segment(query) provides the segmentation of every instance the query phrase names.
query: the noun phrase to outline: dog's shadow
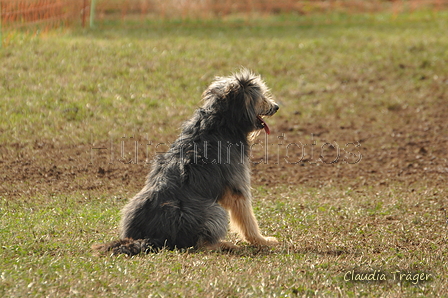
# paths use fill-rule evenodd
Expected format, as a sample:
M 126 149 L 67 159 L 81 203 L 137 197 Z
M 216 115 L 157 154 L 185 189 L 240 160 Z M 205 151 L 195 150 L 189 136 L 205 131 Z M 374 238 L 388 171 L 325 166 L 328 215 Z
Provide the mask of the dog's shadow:
M 264 246 L 252 246 L 247 244 L 243 244 L 236 249 L 226 250 L 222 249 L 214 250 L 204 250 L 200 249 L 198 250 L 192 249 L 189 253 L 199 253 L 220 254 L 229 255 L 239 257 L 248 257 L 267 256 L 282 255 L 301 254 L 306 255 L 310 254 L 326 256 L 338 256 L 352 254 L 354 253 L 346 249 L 321 249 L 313 247 L 298 247 L 293 245 L 281 244 L 277 246 L 270 247 Z
M 299 247 L 296 245 L 291 245 L 285 243 L 270 247 L 266 246 L 254 246 L 247 243 L 238 244 L 238 247 L 233 249 L 207 249 L 203 248 L 199 249 L 194 248 L 178 249 L 170 250 L 166 248 L 148 251 L 145 253 L 140 253 L 131 257 L 143 257 L 148 254 L 155 253 L 157 254 L 170 251 L 175 253 L 186 254 L 225 255 L 236 257 L 249 257 L 254 258 L 259 257 L 281 255 L 290 255 L 294 254 L 309 255 L 334 256 L 339 256 L 344 255 L 355 254 L 357 253 L 346 249 L 320 249 L 316 247 Z M 124 255 L 126 257 L 130 256 Z

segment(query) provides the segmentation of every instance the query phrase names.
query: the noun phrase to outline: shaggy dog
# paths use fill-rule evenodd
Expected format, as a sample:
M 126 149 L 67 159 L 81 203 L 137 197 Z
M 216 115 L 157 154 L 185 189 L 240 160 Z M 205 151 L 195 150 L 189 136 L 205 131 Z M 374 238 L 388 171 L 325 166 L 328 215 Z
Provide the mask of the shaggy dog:
M 156 157 L 144 188 L 128 202 L 122 211 L 121 230 L 121 239 L 107 244 L 93 246 L 97 250 L 130 255 L 157 250 L 164 247 L 171 249 L 193 247 L 197 248 L 226 249 L 237 248 L 233 244 L 221 241 L 227 233 L 230 213 L 230 221 L 244 239 L 254 245 L 273 245 L 278 242 L 275 238 L 261 236 L 251 205 L 249 154 L 251 136 L 263 129 L 269 134 L 269 127 L 262 118 L 276 113 L 279 107 L 271 98 L 269 90 L 261 78 L 244 69 L 240 73 L 227 77 L 218 77 L 202 94 L 203 106 L 196 111 L 191 119 L 184 124 L 181 135 L 171 146 L 167 152 Z

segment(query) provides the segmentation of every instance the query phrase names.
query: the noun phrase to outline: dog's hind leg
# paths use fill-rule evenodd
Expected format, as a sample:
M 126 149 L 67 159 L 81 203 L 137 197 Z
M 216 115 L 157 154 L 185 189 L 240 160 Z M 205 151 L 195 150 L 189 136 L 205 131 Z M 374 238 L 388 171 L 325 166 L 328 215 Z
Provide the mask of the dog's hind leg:
M 240 233 L 245 239 L 252 244 L 257 245 L 265 245 L 270 246 L 279 243 L 275 237 L 265 237 L 261 235 L 251 204 L 251 199 L 246 197 L 241 194 L 236 194 L 229 191 L 221 198 L 219 202 L 225 209 L 229 210 L 231 223 Z
M 217 203 L 212 203 L 214 204 L 205 208 L 206 217 L 203 223 L 199 236 L 199 240 L 196 246 L 199 248 L 204 247 L 208 249 L 222 249 L 227 250 L 237 248 L 230 243 L 221 241 L 225 236 L 227 232 L 228 226 L 228 214 L 221 205 Z

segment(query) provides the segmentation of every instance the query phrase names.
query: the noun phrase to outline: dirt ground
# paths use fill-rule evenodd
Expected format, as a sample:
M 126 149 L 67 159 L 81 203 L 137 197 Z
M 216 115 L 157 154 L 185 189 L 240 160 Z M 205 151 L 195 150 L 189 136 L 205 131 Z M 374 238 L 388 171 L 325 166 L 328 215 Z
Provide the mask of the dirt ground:
M 267 140 L 263 133 L 256 139 L 252 152 L 253 187 L 265 186 L 271 188 L 280 185 L 315 187 L 330 186 L 345 189 L 350 188 L 354 189 L 365 186 L 378 187 L 386 187 L 398 184 L 411 190 L 415 187 L 428 187 L 445 188 L 448 177 L 448 122 L 445 118 L 448 114 L 448 106 L 442 96 L 437 104 L 431 107 L 395 107 L 389 111 L 398 119 L 393 125 L 381 128 L 370 120 L 348 126 L 328 125 L 328 118 L 311 122 L 300 121 L 300 115 L 295 118 L 279 117 L 271 128 L 272 133 Z M 12 199 L 20 197 L 26 198 L 38 195 L 68 195 L 82 192 L 85 196 L 96 195 L 131 196 L 142 187 L 150 167 L 149 161 L 156 151 L 163 151 L 167 146 L 158 146 L 153 142 L 136 137 L 136 139 L 97 141 L 93 144 L 89 143 L 65 145 L 50 141 L 34 141 L 30 143 L 17 143 L 0 145 L 0 190 L 6 198 Z M 136 140 L 138 149 L 137 160 L 135 156 Z M 336 143 L 340 146 L 338 153 Z

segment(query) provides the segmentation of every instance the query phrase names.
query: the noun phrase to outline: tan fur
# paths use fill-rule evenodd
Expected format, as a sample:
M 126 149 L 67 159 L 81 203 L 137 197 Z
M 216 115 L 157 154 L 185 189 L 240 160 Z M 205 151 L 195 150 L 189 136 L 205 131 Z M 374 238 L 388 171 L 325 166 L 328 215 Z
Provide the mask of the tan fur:
M 251 198 L 228 190 L 218 202 L 230 213 L 231 226 L 234 227 L 245 240 L 254 245 L 274 245 L 278 243 L 275 237 L 265 237 L 261 235 L 255 215 L 254 215 L 251 203 Z

